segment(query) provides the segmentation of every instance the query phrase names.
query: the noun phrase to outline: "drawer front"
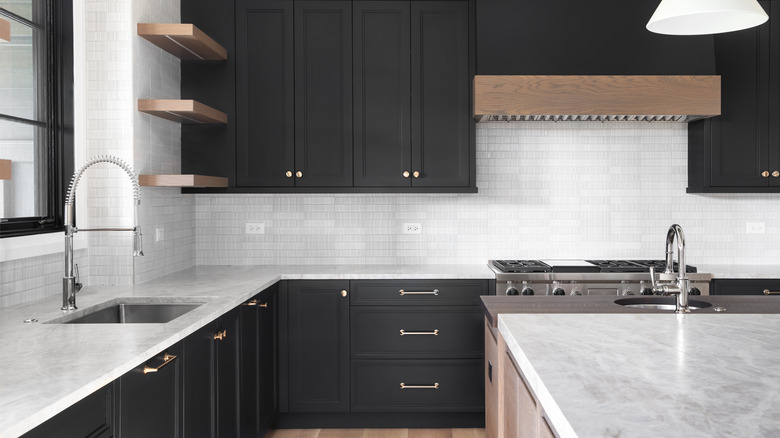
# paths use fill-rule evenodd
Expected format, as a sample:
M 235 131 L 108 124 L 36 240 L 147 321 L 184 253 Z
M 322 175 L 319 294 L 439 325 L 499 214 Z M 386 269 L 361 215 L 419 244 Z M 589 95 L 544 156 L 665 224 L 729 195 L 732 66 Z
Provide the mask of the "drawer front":
M 351 308 L 351 349 L 353 358 L 433 358 L 444 357 L 467 358 L 479 358 L 484 356 L 484 337 L 482 333 L 483 315 L 479 307 L 423 306 L 406 307 L 402 306 L 366 306 Z
M 479 295 L 488 295 L 488 280 L 394 280 L 390 281 L 376 280 L 357 280 L 351 282 L 351 305 L 480 305 Z
M 710 295 L 765 295 L 765 290 L 771 292 L 766 296 L 775 296 L 780 297 L 780 280 L 776 279 L 716 279 L 712 281 Z
M 481 359 L 473 360 L 410 360 L 352 361 L 352 412 L 479 412 L 484 410 L 484 395 L 483 364 Z M 402 382 L 406 388 L 401 388 Z

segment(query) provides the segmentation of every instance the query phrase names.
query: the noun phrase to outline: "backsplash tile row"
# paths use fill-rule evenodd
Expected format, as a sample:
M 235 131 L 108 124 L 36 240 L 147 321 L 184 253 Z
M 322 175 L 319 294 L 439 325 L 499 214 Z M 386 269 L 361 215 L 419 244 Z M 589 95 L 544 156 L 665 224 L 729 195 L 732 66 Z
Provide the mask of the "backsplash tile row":
M 685 124 L 659 123 L 540 122 L 479 124 L 477 128 L 477 194 L 196 195 L 195 214 L 197 264 L 421 264 L 481 263 L 494 258 L 663 258 L 665 230 L 673 223 L 680 223 L 687 233 L 690 264 L 739 263 L 780 263 L 780 222 L 780 194 L 687 195 L 687 129 Z M 266 235 L 244 235 L 245 222 L 265 222 Z M 745 234 L 745 222 L 766 222 L 766 235 Z M 419 235 L 401 234 L 405 222 L 420 222 L 424 231 Z

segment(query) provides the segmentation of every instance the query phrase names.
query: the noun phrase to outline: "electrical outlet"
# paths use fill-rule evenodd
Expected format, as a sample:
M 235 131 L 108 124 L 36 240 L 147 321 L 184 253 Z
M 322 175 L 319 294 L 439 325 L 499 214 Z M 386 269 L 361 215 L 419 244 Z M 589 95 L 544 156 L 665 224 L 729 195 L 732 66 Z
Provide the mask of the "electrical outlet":
M 246 223 L 245 226 L 245 234 L 265 234 L 265 223 L 261 222 L 262 223 Z
M 164 240 L 164 228 L 155 228 L 155 241 L 156 243 L 160 242 Z
M 421 234 L 422 230 L 422 227 L 420 223 L 404 223 L 403 226 L 403 233 L 406 234 Z
M 748 222 L 750 223 L 746 223 L 746 232 L 749 234 L 764 234 L 765 232 L 765 223 L 763 222 Z

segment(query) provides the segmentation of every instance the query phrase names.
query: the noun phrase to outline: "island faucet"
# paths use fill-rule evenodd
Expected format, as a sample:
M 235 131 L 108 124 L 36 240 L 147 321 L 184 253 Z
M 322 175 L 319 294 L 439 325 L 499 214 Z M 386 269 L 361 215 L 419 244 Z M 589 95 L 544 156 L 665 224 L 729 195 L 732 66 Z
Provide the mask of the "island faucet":
M 63 278 L 63 305 L 61 310 L 66 311 L 76 310 L 76 293 L 83 287 L 74 274 L 73 251 L 73 237 L 76 232 L 83 231 L 130 231 L 134 232 L 133 245 L 133 253 L 134 257 L 143 256 L 141 229 L 139 225 L 140 188 L 137 175 L 131 167 L 119 158 L 108 155 L 92 157 L 74 173 L 69 186 L 64 207 L 65 247 L 65 274 Z M 75 213 L 73 208 L 76 189 L 84 172 L 88 168 L 97 163 L 110 163 L 118 166 L 128 175 L 133 186 L 134 210 L 134 226 L 130 228 L 117 227 L 82 229 L 75 227 Z
M 650 267 L 650 273 L 653 292 L 658 295 L 676 295 L 676 300 L 675 313 L 690 313 L 688 301 L 689 289 L 689 280 L 686 275 L 685 252 L 685 237 L 682 229 L 679 224 L 674 224 L 669 229 L 667 233 L 666 244 L 666 262 L 664 274 L 674 274 L 674 243 L 676 237 L 677 247 L 678 268 L 677 277 L 674 281 L 666 282 L 656 281 L 654 268 Z

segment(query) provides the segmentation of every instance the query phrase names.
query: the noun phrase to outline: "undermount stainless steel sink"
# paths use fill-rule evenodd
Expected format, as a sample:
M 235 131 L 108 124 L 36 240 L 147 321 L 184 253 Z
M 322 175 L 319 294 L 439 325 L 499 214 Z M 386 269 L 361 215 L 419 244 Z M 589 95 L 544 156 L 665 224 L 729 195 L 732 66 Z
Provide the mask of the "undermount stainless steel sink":
M 676 307 L 676 297 L 634 297 L 632 298 L 622 298 L 614 301 L 615 304 L 627 307 L 649 309 L 674 311 Z M 689 300 L 689 310 L 697 310 L 703 308 L 711 307 L 713 304 L 703 301 L 693 300 Z
M 69 324 L 132 324 L 155 323 L 167 323 L 202 305 L 202 302 L 162 302 L 158 299 L 120 298 L 96 305 L 50 321 L 50 323 Z

